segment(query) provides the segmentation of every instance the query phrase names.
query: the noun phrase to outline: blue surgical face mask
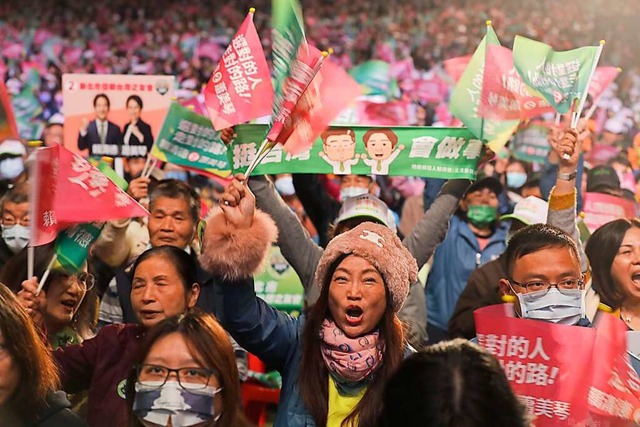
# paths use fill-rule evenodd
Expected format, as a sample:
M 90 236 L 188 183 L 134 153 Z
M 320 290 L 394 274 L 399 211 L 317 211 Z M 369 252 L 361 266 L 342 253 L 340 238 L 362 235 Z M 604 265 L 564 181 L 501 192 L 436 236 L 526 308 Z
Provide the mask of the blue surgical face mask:
M 221 414 L 215 414 L 214 407 L 215 395 L 220 392 L 221 388 L 215 389 L 211 387 L 195 390 L 188 390 L 181 387 L 177 381 L 167 381 L 161 386 L 162 382 L 142 384 L 136 381 L 135 388 L 136 392 L 133 405 L 133 412 L 139 419 L 156 425 L 167 426 L 170 419 L 172 425 L 176 427 L 186 427 L 217 419 Z
M 295 189 L 293 183 L 292 176 L 283 176 L 276 179 L 274 184 L 279 194 L 283 196 L 290 196 L 295 194 Z
M 515 293 L 520 303 L 522 318 L 539 320 L 566 325 L 576 325 L 581 318 L 585 317 L 585 291 L 581 289 L 563 290 L 561 293 L 556 287 L 549 290 L 543 290 L 525 294 L 519 293 Z
M 2 234 L 2 238 L 7 246 L 14 254 L 26 247 L 29 242 L 30 238 L 30 228 L 28 227 L 18 224 L 10 226 L 1 225 Z
M 351 186 L 349 187 L 342 187 L 340 190 L 340 197 L 342 201 L 346 200 L 347 198 L 356 197 L 365 194 L 369 193 L 369 189 L 365 187 L 361 187 Z
M 173 179 L 185 182 L 188 182 L 188 175 L 187 171 L 183 171 L 175 170 L 176 171 L 171 171 L 165 172 L 164 179 Z
M 18 177 L 24 170 L 24 162 L 22 157 L 11 157 L 0 161 L 0 180 L 12 180 Z
M 515 189 L 519 189 L 526 183 L 527 179 L 527 174 L 523 172 L 507 172 L 506 177 L 507 187 Z

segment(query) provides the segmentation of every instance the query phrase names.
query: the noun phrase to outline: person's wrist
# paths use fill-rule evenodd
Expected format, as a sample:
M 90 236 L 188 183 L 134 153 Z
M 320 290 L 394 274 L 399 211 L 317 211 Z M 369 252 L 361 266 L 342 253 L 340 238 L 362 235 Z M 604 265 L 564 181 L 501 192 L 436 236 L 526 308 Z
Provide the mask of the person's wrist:
M 568 174 L 572 173 L 577 172 L 577 166 L 575 165 L 559 165 L 558 170 L 558 172 L 562 173 L 566 173 Z

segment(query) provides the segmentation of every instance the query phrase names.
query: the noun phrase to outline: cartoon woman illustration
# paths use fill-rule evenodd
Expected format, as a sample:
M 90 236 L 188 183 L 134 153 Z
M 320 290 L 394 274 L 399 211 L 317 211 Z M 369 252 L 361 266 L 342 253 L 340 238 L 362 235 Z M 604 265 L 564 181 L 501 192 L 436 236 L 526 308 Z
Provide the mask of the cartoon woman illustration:
M 363 136 L 363 140 L 369 159 L 363 153 L 362 158 L 364 163 L 371 167 L 371 173 L 378 175 L 389 175 L 389 166 L 404 148 L 404 145 L 397 145 L 398 139 L 397 135 L 390 129 L 384 128 L 379 129 L 369 129 Z
M 319 154 L 325 161 L 333 167 L 333 173 L 339 175 L 352 174 L 351 167 L 357 164 L 360 156 L 355 153 L 356 142 L 355 144 L 355 135 L 353 130 L 348 128 L 341 129 L 329 129 L 321 133 L 324 151 L 321 151 Z

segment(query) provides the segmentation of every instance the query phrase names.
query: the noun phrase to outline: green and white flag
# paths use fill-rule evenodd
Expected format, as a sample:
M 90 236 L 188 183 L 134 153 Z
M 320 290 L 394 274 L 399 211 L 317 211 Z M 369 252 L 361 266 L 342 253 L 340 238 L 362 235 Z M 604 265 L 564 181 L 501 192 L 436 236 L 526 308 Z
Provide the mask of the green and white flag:
M 272 112 L 272 118 L 276 117 L 284 100 L 285 83 L 297 58 L 300 46 L 306 43 L 302 10 L 297 0 L 273 0 L 272 5 L 272 17 L 273 59 L 275 90 L 274 102 Z
M 322 132 L 309 149 L 293 155 L 283 150 L 282 145 L 276 145 L 255 169 L 255 174 L 306 173 L 331 174 L 364 174 L 431 177 L 449 179 L 475 179 L 477 164 L 482 154 L 483 143 L 465 128 L 407 127 L 386 128 L 357 126 L 334 126 Z M 258 150 L 267 126 L 248 124 L 235 127 L 237 137 L 229 148 L 229 161 L 234 172 L 244 172 L 251 163 Z
M 272 246 L 269 251 L 268 262 L 262 272 L 256 275 L 254 280 L 254 284 L 256 295 L 278 310 L 286 312 L 296 317 L 302 312 L 303 304 L 304 289 L 298 275 L 281 253 L 280 249 L 276 246 Z
M 460 79 L 453 90 L 450 100 L 449 109 L 453 115 L 457 118 L 478 138 L 488 143 L 489 147 L 496 151 L 504 146 L 519 124 L 519 120 L 491 120 L 482 118 L 478 114 L 478 109 L 482 93 L 487 45 L 500 45 L 499 39 L 489 22 L 486 35 L 479 44 Z
M 65 230 L 58 235 L 55 246 L 55 253 L 57 257 L 57 263 L 68 273 L 74 274 L 80 271 L 88 256 L 90 246 L 98 237 L 102 229 L 103 225 L 98 225 L 91 223 L 84 223 L 72 227 Z
M 558 113 L 566 113 L 570 111 L 573 101 L 577 99 L 583 103 L 588 91 L 589 83 L 597 65 L 602 46 L 589 46 L 566 51 L 555 51 L 549 46 L 543 43 L 520 36 L 516 36 L 514 43 L 513 54 L 514 66 L 526 84 L 536 91 L 552 105 Z M 582 105 L 577 108 L 581 109 Z

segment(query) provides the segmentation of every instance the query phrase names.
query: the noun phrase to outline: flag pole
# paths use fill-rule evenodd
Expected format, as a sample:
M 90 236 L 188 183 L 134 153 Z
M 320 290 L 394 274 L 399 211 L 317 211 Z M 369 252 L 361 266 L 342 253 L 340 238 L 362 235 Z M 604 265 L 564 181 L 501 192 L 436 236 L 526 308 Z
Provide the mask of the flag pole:
M 38 296 L 46 283 L 54 264 L 57 260 L 57 255 L 58 254 L 54 253 L 52 258 L 38 285 L 35 295 Z
M 27 279 L 29 279 L 33 277 L 34 271 L 34 247 L 30 245 L 29 244 L 27 251 Z
M 276 141 L 271 141 L 267 138 L 265 138 L 256 156 L 245 172 L 245 179 L 248 179 L 255 168 L 266 156 L 277 143 Z M 329 55 L 332 50 L 321 52 L 321 55 L 314 67 L 312 72 L 312 76 L 306 84 L 297 101 L 296 99 L 296 104 L 306 91 L 319 71 L 324 61 Z M 267 134 L 272 130 L 273 125 L 267 130 Z
M 601 40 L 597 50 L 595 59 L 593 63 L 587 83 L 583 94 L 579 102 L 580 102 L 577 108 L 573 113 L 571 124 L 571 128 L 576 128 L 586 100 L 588 93 L 588 89 L 592 80 L 594 74 L 602 52 L 603 48 L 605 44 L 605 40 Z

